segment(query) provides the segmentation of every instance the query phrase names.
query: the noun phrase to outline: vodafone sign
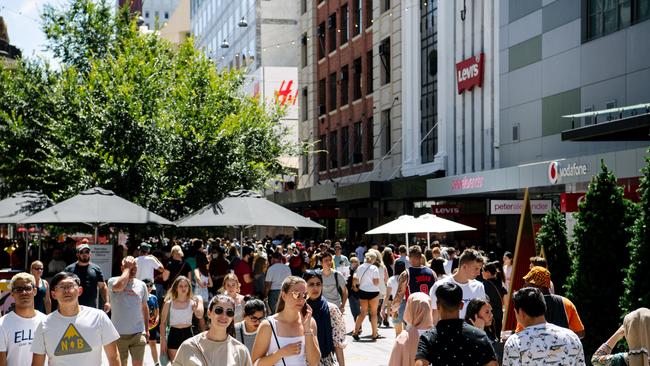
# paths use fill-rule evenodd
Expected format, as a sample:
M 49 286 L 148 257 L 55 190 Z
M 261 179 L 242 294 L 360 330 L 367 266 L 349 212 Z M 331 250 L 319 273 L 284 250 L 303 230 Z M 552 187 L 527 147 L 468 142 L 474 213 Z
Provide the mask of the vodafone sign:
M 551 184 L 555 184 L 561 182 L 562 178 L 567 177 L 583 176 L 587 174 L 587 165 L 583 164 L 572 163 L 562 164 L 560 162 L 554 161 L 549 164 L 548 169 L 548 179 Z
M 458 88 L 458 94 L 460 94 L 466 90 L 470 90 L 475 86 L 481 87 L 482 85 L 484 69 L 484 53 L 481 53 L 477 56 L 472 57 L 456 64 L 456 72 Z

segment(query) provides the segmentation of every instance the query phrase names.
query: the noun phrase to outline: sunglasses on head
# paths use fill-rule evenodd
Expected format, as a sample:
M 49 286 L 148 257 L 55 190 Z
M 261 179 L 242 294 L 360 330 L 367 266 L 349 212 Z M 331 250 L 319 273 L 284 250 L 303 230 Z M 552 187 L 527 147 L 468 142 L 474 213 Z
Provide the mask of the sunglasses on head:
M 291 291 L 291 293 L 295 301 L 296 300 L 301 299 L 306 300 L 308 296 L 309 295 L 305 292 L 293 291 Z
M 235 314 L 234 309 L 230 308 L 224 309 L 223 307 L 217 306 L 213 309 L 213 311 L 216 315 L 220 315 L 224 313 L 225 310 L 226 316 L 230 317 L 234 317 Z

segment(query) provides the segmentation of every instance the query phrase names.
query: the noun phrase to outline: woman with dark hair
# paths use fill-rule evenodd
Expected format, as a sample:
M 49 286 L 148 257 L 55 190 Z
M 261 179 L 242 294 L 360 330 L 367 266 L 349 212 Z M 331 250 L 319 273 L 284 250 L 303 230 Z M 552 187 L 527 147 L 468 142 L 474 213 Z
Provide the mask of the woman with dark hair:
M 488 301 L 484 299 L 474 298 L 468 304 L 464 320 L 469 324 L 475 327 L 485 331 L 492 343 L 497 342 L 497 337 L 494 333 L 493 326 L 493 320 L 492 307 Z
M 327 302 L 322 295 L 322 288 L 323 281 L 320 273 L 313 270 L 307 270 L 302 278 L 307 282 L 307 287 L 309 296 L 307 303 L 312 309 L 312 315 L 317 324 L 317 336 L 321 356 L 320 365 L 324 366 L 345 365 L 343 349 L 345 346 L 345 339 L 346 333 L 345 324 L 340 310 L 335 304 Z
M 236 324 L 235 325 L 235 338 L 245 345 L 250 352 L 252 352 L 253 346 L 261 323 L 264 319 L 266 315 L 266 306 L 261 300 L 253 298 L 247 301 L 244 306 L 244 320 Z
M 263 321 L 258 331 L 252 354 L 252 362 L 258 366 L 317 366 L 321 360 L 318 342 L 316 321 L 312 318 L 312 309 L 306 302 L 308 295 L 306 283 L 301 277 L 289 276 L 283 282 L 277 308 L 277 313 Z
M 258 298 L 264 298 L 265 282 L 265 275 L 268 268 L 268 262 L 267 257 L 256 253 L 253 262 L 253 286 L 254 290 L 253 295 Z
M 209 265 L 209 271 L 213 284 L 212 289 L 212 293 L 216 294 L 223 285 L 224 278 L 229 272 L 230 263 L 225 257 L 225 250 L 220 244 L 216 244 L 212 250 L 212 258 Z
M 206 254 L 201 251 L 197 252 L 195 257 L 196 263 L 197 268 L 193 270 L 194 278 L 194 293 L 202 298 L 204 304 L 204 308 L 207 308 L 210 298 L 208 289 L 213 286 L 212 280 L 210 276 L 208 267 L 209 263 Z
M 436 257 L 438 258 L 433 258 L 430 263 L 430 268 L 435 272 L 437 280 L 443 279 L 443 278 L 447 277 L 444 267 L 445 263 L 445 259 L 441 257 Z
M 506 251 L 503 256 L 503 266 L 504 284 L 507 290 L 510 291 L 510 286 L 512 274 L 512 267 L 513 255 L 510 251 Z
M 245 346 L 233 337 L 234 333 L 233 319 L 234 315 L 234 302 L 230 297 L 223 295 L 217 295 L 210 302 L 208 308 L 208 315 L 211 321 L 210 329 L 184 341 L 179 348 L 173 363 L 174 366 L 214 365 L 218 364 L 228 366 L 252 366 L 252 364 L 249 352 Z
M 392 249 L 388 247 L 387 247 L 383 250 L 382 255 L 382 261 L 388 272 L 388 276 L 391 277 L 394 275 L 395 265 L 394 267 L 395 262 L 395 258 L 394 258 Z

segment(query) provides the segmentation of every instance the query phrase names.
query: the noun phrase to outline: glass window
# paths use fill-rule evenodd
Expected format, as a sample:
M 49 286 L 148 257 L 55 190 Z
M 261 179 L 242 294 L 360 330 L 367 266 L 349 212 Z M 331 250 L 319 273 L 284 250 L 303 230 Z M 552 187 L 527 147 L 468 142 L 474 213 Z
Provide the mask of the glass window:
M 373 54 L 372 49 L 367 52 L 366 59 L 366 80 L 367 94 L 369 94 L 373 93 L 374 88 L 374 84 L 373 77 L 374 79 L 373 68 Z
M 318 89 L 318 111 L 317 109 L 318 116 L 323 115 L 326 113 L 326 79 L 322 78 L 324 79 L 319 80 Z
M 349 128 L 350 127 L 346 126 L 341 129 L 341 166 L 345 166 L 349 165 L 350 160 L 349 157 Z
M 324 22 L 319 25 L 317 32 L 318 38 L 318 58 L 321 59 L 326 56 L 325 55 L 326 53 L 325 48 L 326 50 L 325 41 L 325 24 Z
M 340 105 L 343 106 L 348 104 L 349 102 L 349 69 L 347 65 L 346 65 L 341 68 L 340 78 L 341 80 L 341 93 L 340 91 L 341 96 L 341 100 Z
M 329 111 L 333 111 L 336 109 L 337 105 L 337 73 L 335 72 L 330 74 L 329 79 Z
M 381 4 L 381 11 L 382 13 L 388 11 L 391 7 L 391 1 L 389 0 L 380 0 Z
M 384 155 L 390 154 L 392 146 L 392 142 L 391 119 L 391 109 L 387 109 L 382 112 L 382 124 L 383 142 L 382 151 Z
M 323 171 L 327 170 L 327 146 L 326 135 L 320 135 L 319 146 L 320 153 L 319 154 L 319 171 Z
M 362 0 L 352 0 L 352 8 L 353 24 L 352 35 L 355 36 L 360 34 L 363 28 L 362 21 L 363 17 L 362 10 Z
M 330 164 L 330 169 L 334 169 L 338 167 L 338 146 L 337 131 L 334 131 L 330 133 L 329 138 L 329 147 L 328 151 Z
M 346 44 L 349 38 L 349 30 L 348 26 L 349 20 L 349 9 L 347 4 L 341 8 L 341 13 L 340 36 L 340 43 L 341 45 Z
M 361 58 L 354 59 L 353 66 L 354 79 L 353 82 L 353 96 L 354 100 L 360 99 L 362 95 L 362 87 L 361 83 L 362 77 L 362 62 Z
M 336 13 L 332 14 L 328 17 L 328 36 L 329 48 L 329 52 L 332 52 L 336 50 L 337 43 L 336 42 L 337 35 L 336 18 Z
M 302 67 L 306 67 L 308 63 L 307 39 L 307 35 L 308 34 L 304 33 L 301 38 L 301 65 Z
M 353 151 L 352 160 L 353 164 L 361 163 L 363 160 L 362 150 L 363 142 L 363 138 L 362 125 L 361 121 L 354 123 L 354 134 L 353 139 L 354 137 L 353 144 L 354 144 Z
M 366 151 L 367 156 L 366 161 L 370 161 L 374 159 L 374 143 L 375 145 L 374 136 L 374 119 L 372 116 L 367 119 L 366 124 L 366 128 L 367 132 L 365 137 Z
M 382 40 L 379 46 L 379 54 L 381 61 L 382 66 L 381 81 L 382 85 L 390 83 L 391 79 L 391 54 L 390 50 L 391 46 L 390 41 L 390 37 Z
M 300 101 L 300 105 L 302 113 L 302 120 L 304 121 L 308 120 L 308 88 L 309 87 L 305 86 L 302 91 L 302 97 Z

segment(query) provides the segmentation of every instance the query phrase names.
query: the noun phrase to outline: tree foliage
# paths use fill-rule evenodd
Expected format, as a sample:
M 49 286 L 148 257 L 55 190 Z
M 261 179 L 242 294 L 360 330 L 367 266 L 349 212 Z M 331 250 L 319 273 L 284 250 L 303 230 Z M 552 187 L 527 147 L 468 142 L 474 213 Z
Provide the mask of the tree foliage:
M 283 171 L 277 160 L 281 154 L 295 153 L 298 147 L 281 141 L 285 131 L 281 126 L 277 110 L 268 108 L 242 92 L 243 75 L 237 71 L 218 73 L 213 63 L 194 48 L 191 39 L 177 47 L 153 34 L 141 34 L 125 10 L 113 15 L 106 1 L 74 0 L 66 9 L 46 8 L 43 20 L 50 47 L 62 62 L 61 70 L 52 70 L 48 65 L 28 60 L 20 62 L 14 70 L 0 69 L 0 130 L 4 134 L 0 146 L 0 192 L 3 196 L 24 189 L 40 190 L 57 201 L 71 196 L 88 187 L 99 185 L 170 218 L 177 218 L 219 198 L 227 191 L 239 188 L 256 189 Z
M 563 294 L 563 287 L 566 280 L 570 273 L 570 263 L 565 219 L 561 212 L 553 207 L 542 219 L 541 226 L 536 236 L 536 245 L 538 254 L 543 248 L 547 259 L 549 271 L 551 272 L 557 294 Z
M 625 291 L 621 302 L 622 316 L 640 307 L 650 307 L 650 283 L 647 279 L 650 272 L 650 157 L 646 157 L 647 166 L 643 169 L 643 176 L 640 181 L 639 192 L 641 196 L 641 202 L 639 206 L 640 211 L 636 219 L 632 228 L 633 237 L 629 244 L 630 256 L 630 265 L 626 270 L 626 274 L 624 282 Z
M 584 200 L 579 206 L 580 210 L 576 215 L 577 222 L 574 228 L 574 241 L 571 248 L 571 273 L 565 286 L 566 296 L 574 302 L 586 328 L 586 337 L 583 341 L 585 354 L 589 355 L 619 327 L 618 304 L 623 293 L 623 269 L 627 267 L 629 262 L 629 254 L 627 247 L 630 237 L 628 229 L 633 222 L 635 211 L 634 204 L 623 198 L 623 188 L 617 185 L 616 178 L 601 161 L 601 171 L 592 179 Z

